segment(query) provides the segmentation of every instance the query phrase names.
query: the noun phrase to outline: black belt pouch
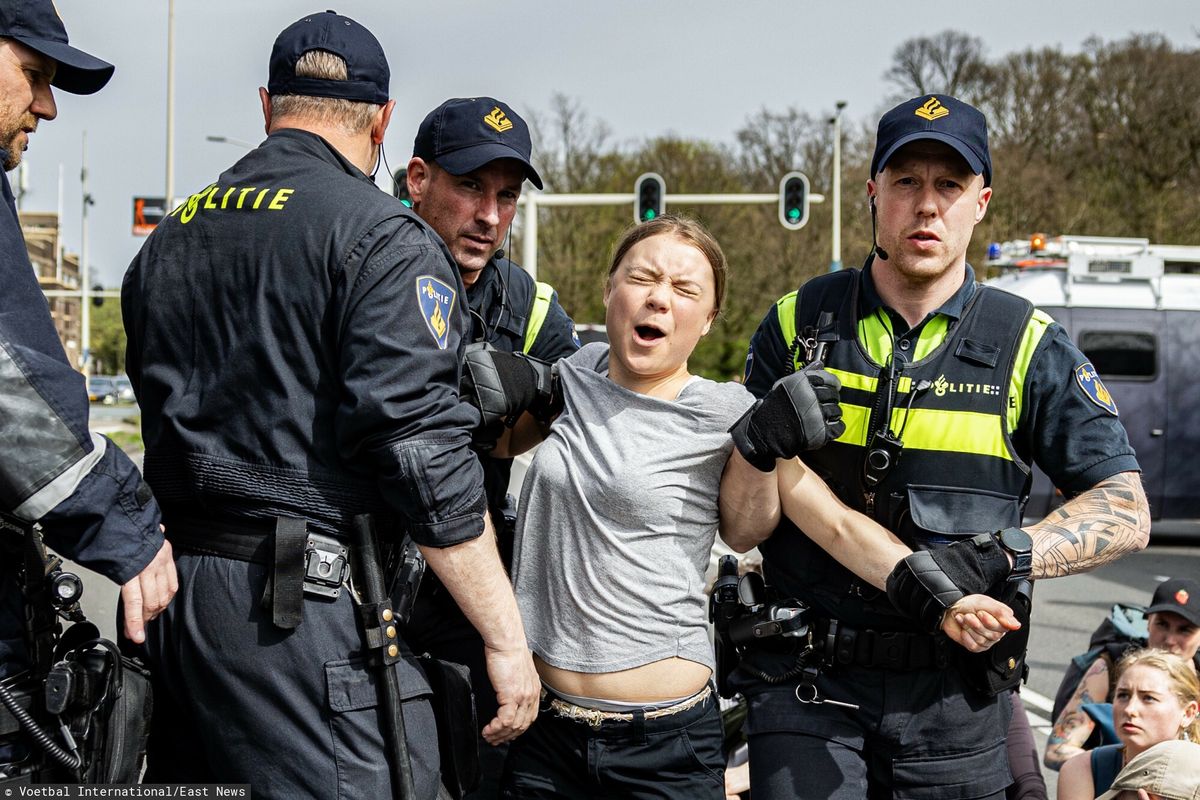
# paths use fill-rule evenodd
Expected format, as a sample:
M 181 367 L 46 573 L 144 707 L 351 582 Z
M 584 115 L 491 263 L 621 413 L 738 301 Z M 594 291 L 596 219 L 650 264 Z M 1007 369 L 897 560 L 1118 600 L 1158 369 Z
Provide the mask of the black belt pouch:
M 1003 595 L 999 599 L 1010 607 L 1022 626 L 1020 630 L 1007 633 L 998 643 L 983 653 L 966 653 L 963 657 L 963 672 L 967 684 L 990 697 L 1017 688 L 1027 675 L 1026 655 L 1030 632 L 1033 583 L 1027 579 L 1008 584 Z
M 420 661 L 433 692 L 432 704 L 437 726 L 443 785 L 452 797 L 459 800 L 478 786 L 481 774 L 478 750 L 479 730 L 472 687 L 466 666 L 423 656 Z

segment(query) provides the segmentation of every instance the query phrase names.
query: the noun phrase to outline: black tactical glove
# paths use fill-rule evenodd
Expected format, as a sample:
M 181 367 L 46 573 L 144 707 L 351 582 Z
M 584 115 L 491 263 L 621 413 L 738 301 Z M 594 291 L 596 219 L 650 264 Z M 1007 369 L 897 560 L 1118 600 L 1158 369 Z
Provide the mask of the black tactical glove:
M 776 458 L 792 458 L 804 451 L 818 449 L 841 435 L 845 431 L 837 396 L 842 384 L 836 377 L 823 369 L 819 362 L 813 362 L 798 372 L 786 376 L 777 381 L 767 395 L 748 410 L 730 429 L 735 446 L 745 459 L 756 468 L 764 472 L 774 470 Z
M 460 389 L 461 397 L 479 410 L 482 417 L 482 429 L 493 427 L 498 423 L 510 428 L 523 413 L 529 410 L 539 422 L 548 423 L 563 407 L 557 379 L 550 364 L 523 354 L 500 351 L 485 344 L 480 346 L 470 345 L 465 353 Z
M 967 594 L 985 594 L 999 598 L 1011 570 L 1008 556 L 991 532 L 932 550 L 918 551 L 900 561 L 889 575 L 886 586 L 889 599 L 898 610 L 920 623 L 923 629 L 934 633 L 939 629 L 945 610 Z

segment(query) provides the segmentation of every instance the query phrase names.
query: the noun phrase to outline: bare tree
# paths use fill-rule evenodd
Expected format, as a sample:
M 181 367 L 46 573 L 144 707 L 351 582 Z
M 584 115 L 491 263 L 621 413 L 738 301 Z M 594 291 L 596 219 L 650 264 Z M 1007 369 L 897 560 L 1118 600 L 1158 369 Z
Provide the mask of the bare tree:
M 986 75 L 987 67 L 982 39 L 955 30 L 947 30 L 929 37 L 918 37 L 907 40 L 897 47 L 893 55 L 893 66 L 884 74 L 897 88 L 897 100 L 923 94 L 942 93 L 968 100 L 975 95 Z

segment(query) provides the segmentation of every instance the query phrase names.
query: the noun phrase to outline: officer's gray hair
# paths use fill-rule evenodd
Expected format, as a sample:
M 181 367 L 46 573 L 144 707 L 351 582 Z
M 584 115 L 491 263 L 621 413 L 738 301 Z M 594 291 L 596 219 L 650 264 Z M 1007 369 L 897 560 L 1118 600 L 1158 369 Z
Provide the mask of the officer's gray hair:
M 361 134 L 368 130 L 380 106 L 369 103 L 342 99 L 303 95 L 272 95 L 270 99 L 272 119 L 295 116 L 321 123 L 340 127 L 348 134 Z M 348 80 L 348 68 L 344 59 L 332 52 L 321 50 L 310 50 L 302 55 L 295 65 L 295 76 L 335 80 Z

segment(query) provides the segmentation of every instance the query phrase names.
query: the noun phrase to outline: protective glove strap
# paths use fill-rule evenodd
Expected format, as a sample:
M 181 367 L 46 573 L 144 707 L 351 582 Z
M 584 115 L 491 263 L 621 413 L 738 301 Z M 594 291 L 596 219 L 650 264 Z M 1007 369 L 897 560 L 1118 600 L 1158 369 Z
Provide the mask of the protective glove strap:
M 923 629 L 934 633 L 939 628 L 944 611 L 964 596 L 964 592 L 958 587 L 935 560 L 931 551 L 917 551 L 899 562 L 888 577 L 886 587 L 889 599 L 898 610 L 919 622 Z

